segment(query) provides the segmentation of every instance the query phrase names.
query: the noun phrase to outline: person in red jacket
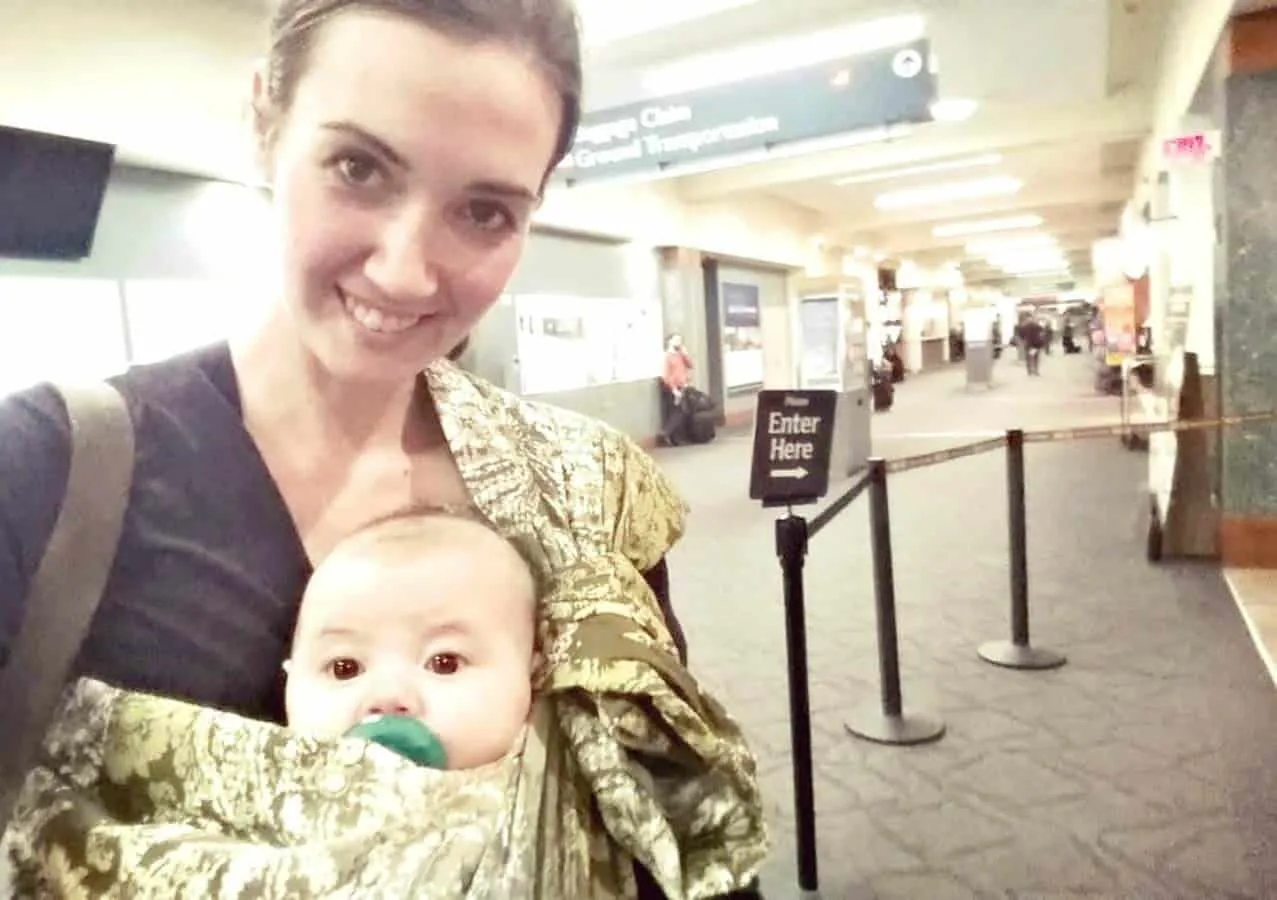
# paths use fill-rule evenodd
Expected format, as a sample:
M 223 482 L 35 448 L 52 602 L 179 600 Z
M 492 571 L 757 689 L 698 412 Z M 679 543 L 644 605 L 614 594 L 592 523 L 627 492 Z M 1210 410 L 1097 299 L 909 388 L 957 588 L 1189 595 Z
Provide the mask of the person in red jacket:
M 685 400 L 685 392 L 690 383 L 693 363 L 683 344 L 681 336 L 676 333 L 669 337 L 665 354 L 662 377 L 662 430 L 659 440 L 663 445 L 672 446 L 681 443 L 680 435 L 686 426 L 688 412 Z

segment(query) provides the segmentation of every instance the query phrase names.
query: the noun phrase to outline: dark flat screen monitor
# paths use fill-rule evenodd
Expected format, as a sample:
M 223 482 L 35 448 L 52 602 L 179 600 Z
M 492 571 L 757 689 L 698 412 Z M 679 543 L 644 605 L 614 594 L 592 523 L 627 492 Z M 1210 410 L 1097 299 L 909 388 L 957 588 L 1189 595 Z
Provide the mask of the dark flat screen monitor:
M 0 126 L 0 257 L 58 260 L 77 260 L 89 257 L 115 153 L 114 145 Z

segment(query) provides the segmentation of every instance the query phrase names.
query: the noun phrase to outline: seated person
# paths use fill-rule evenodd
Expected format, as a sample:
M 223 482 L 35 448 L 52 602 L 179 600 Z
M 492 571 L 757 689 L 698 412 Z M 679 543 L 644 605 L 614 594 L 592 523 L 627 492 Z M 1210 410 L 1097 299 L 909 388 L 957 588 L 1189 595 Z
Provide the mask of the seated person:
M 395 749 L 417 762 L 439 768 L 470 769 L 498 761 L 516 746 L 530 715 L 535 651 L 536 586 L 530 568 L 512 545 L 479 521 L 440 511 L 412 511 L 373 524 L 341 542 L 315 571 L 303 598 L 287 671 L 286 709 L 290 728 L 323 739 L 352 733 Z

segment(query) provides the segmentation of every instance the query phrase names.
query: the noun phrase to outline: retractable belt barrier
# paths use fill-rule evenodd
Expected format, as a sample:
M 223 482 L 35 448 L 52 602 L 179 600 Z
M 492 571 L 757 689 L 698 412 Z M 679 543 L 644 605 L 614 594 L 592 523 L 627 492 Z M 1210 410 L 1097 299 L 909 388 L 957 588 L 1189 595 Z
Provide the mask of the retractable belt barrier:
M 825 390 L 765 390 L 759 393 L 749 495 L 767 507 L 785 507 L 788 514 L 776 521 L 775 542 L 783 578 L 799 889 L 807 897 L 818 896 L 818 881 L 812 745 L 803 571 L 810 539 L 867 491 L 870 495 L 870 526 L 880 679 L 880 703 L 855 715 L 845 726 L 851 735 L 883 744 L 908 745 L 937 740 L 945 734 L 945 724 L 930 715 L 905 714 L 900 681 L 887 475 L 929 467 L 1006 448 L 1007 470 L 1011 640 L 983 643 L 976 652 L 987 662 L 1008 669 L 1043 670 L 1065 665 L 1065 655 L 1031 645 L 1029 632 L 1025 460 L 1025 445 L 1159 433 L 1207 430 L 1277 420 L 1277 410 L 1236 414 L 1205 420 L 1117 424 L 1031 431 L 1011 429 L 1003 436 L 893 460 L 871 459 L 867 470 L 810 521 L 793 513 L 794 506 L 818 502 L 828 490 L 836 392 Z

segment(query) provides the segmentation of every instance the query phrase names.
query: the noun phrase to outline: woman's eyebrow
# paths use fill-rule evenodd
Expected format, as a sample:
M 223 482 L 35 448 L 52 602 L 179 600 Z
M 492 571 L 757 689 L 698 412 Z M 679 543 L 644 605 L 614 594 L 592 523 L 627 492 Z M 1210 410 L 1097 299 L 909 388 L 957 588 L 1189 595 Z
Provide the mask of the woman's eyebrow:
M 405 159 L 384 141 L 357 125 L 347 121 L 325 122 L 321 127 L 326 130 L 333 131 L 349 135 L 368 145 L 396 167 L 403 169 L 409 169 L 408 164 Z
M 539 202 L 540 198 L 536 192 L 524 186 L 512 183 L 484 180 L 473 182 L 468 186 L 471 191 L 534 203 Z

